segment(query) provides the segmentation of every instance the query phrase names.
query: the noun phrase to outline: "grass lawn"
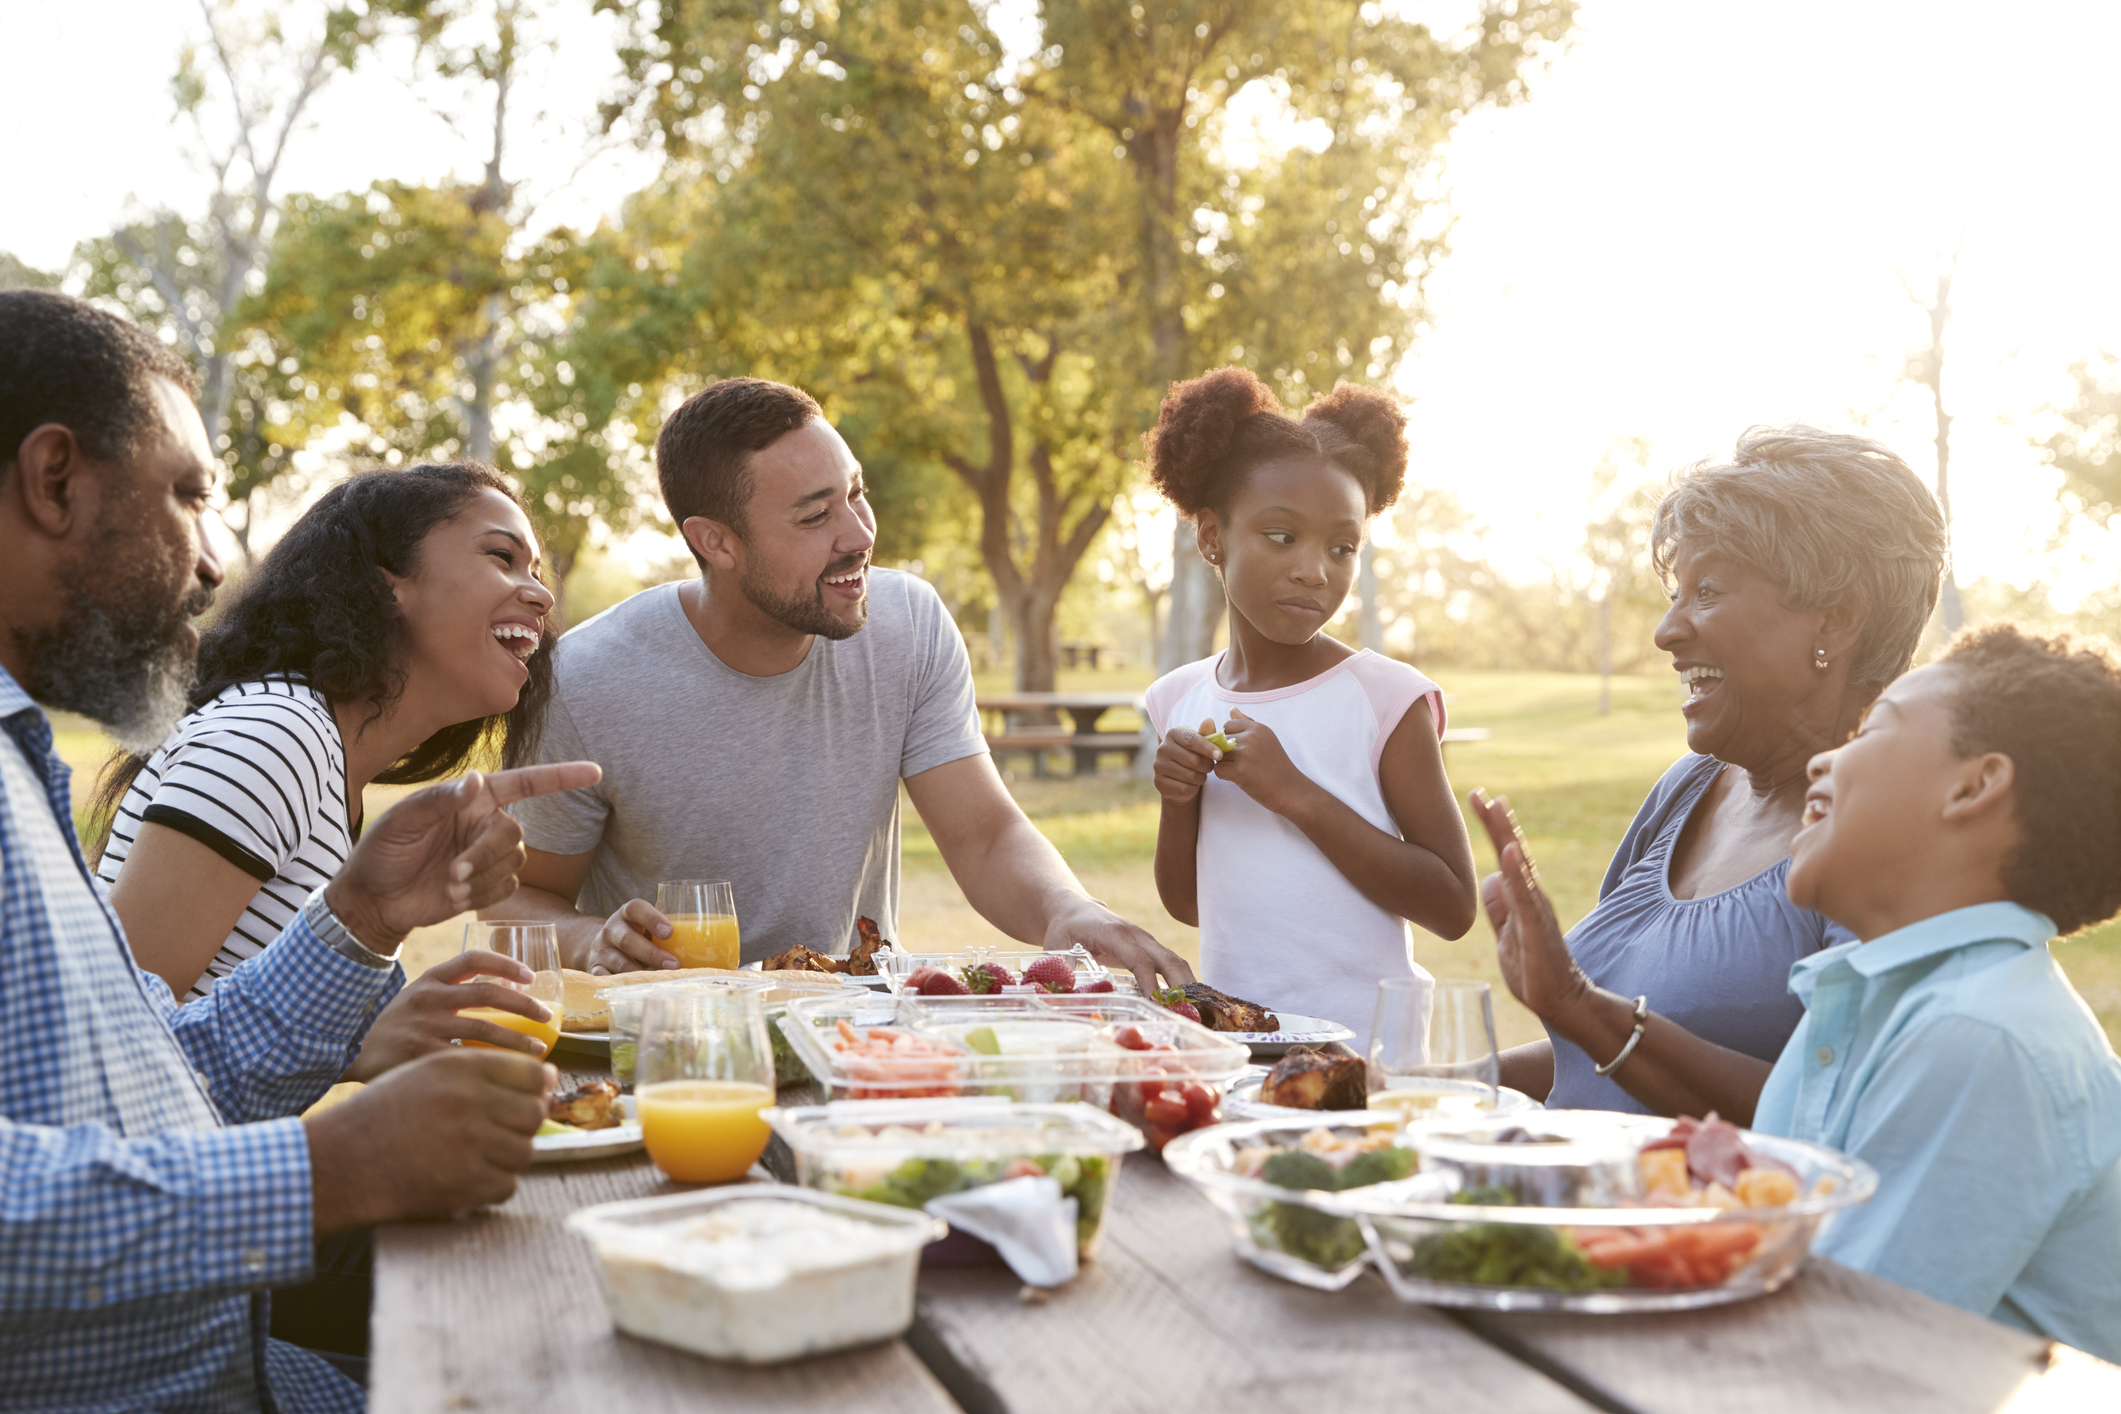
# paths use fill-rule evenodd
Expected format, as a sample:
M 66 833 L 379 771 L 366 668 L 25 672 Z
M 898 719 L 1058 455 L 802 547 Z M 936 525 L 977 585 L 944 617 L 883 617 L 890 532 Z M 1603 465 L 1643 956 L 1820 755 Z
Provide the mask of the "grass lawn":
M 1609 856 L 1652 781 L 1684 750 L 1677 689 L 1667 676 L 1615 679 L 1611 714 L 1598 716 L 1595 678 L 1557 674 L 1446 673 L 1452 723 L 1491 728 L 1491 740 L 1449 747 L 1447 765 L 1460 794 L 1477 785 L 1508 795 L 1524 823 L 1545 881 L 1564 920 L 1571 923 L 1590 909 Z M 1151 873 L 1158 809 L 1153 787 L 1108 767 L 1096 780 L 1039 780 L 1019 771 L 1009 782 L 1015 795 L 1073 866 L 1091 892 L 1189 958 L 1197 958 L 1197 932 L 1169 918 L 1158 902 Z M 909 804 L 903 836 L 902 940 L 933 950 L 1020 946 L 990 928 L 966 903 Z M 1495 969 L 1491 935 L 1484 921 L 1455 943 L 1418 933 L 1416 956 L 1438 976 L 1483 977 L 1494 986 L 1499 1037 L 1504 1046 L 1538 1037 L 1538 1024 L 1508 996 Z M 2117 1044 L 2121 1044 L 2121 924 L 2115 922 L 2056 945 L 2062 965 Z M 60 721 L 59 748 L 76 770 L 77 799 L 86 795 L 108 745 L 88 723 Z M 456 950 L 463 926 L 457 920 L 422 931 L 408 946 L 408 962 L 416 971 Z M 1133 671 L 1061 674 L 1062 689 L 1115 691 L 1144 687 L 1152 674 Z M 366 803 L 372 819 L 404 788 L 376 788 Z M 1132 714 L 1114 711 L 1102 724 L 1107 731 L 1127 728 Z M 1494 861 L 1476 831 L 1476 858 L 1486 870 Z M 1003 689 L 1006 679 L 981 677 L 982 689 Z

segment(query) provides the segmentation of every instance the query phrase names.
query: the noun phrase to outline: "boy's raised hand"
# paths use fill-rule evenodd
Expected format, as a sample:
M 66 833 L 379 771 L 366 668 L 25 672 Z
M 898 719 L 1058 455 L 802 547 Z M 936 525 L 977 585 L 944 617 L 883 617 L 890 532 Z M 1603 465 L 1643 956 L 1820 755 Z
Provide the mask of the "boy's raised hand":
M 1216 729 L 1211 719 L 1203 721 L 1198 731 L 1176 726 L 1164 735 L 1153 762 L 1153 778 L 1160 795 L 1171 805 L 1186 805 L 1197 799 L 1209 772 L 1214 770 L 1223 753 L 1206 737 Z
M 1500 871 L 1483 880 L 1481 895 L 1497 938 L 1498 966 L 1512 994 L 1544 1021 L 1551 1022 L 1589 995 L 1593 987 L 1570 953 L 1550 901 L 1540 885 L 1523 836 L 1506 797 L 1489 798 L 1477 788 L 1467 797 L 1471 808 L 1484 827 L 1499 859 Z

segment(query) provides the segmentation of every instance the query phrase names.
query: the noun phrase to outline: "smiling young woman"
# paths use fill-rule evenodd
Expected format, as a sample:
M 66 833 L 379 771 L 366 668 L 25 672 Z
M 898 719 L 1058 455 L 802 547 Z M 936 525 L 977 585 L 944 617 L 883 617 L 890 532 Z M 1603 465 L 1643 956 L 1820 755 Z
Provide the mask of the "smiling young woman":
M 344 861 L 359 833 L 361 792 L 369 783 L 421 783 L 459 771 L 482 743 L 497 743 L 507 764 L 526 751 L 550 690 L 551 593 L 538 578 L 537 546 L 526 516 L 503 480 L 483 465 L 449 464 L 359 475 L 326 493 L 277 544 L 204 634 L 189 713 L 152 753 L 116 755 L 99 785 L 95 814 L 105 822 L 98 868 L 142 966 L 162 976 L 180 1000 L 199 996 L 246 958 L 257 954 Z

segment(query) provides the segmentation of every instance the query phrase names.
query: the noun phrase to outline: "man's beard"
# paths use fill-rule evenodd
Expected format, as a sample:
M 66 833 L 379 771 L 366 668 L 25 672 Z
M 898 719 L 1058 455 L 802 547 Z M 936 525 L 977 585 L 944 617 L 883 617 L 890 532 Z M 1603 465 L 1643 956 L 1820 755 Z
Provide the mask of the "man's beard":
M 823 597 L 823 574 L 809 596 L 779 594 L 756 571 L 755 563 L 747 562 L 739 585 L 748 602 L 756 609 L 795 631 L 835 640 L 851 638 L 866 622 L 866 595 L 855 604 L 855 619 L 850 623 L 834 616 L 826 607 Z M 843 573 L 863 565 L 860 558 L 825 569 L 824 575 Z
M 57 623 L 50 628 L 15 632 L 28 666 L 27 694 L 42 705 L 97 720 L 123 748 L 144 758 L 161 745 L 186 712 L 195 666 L 195 649 L 187 629 L 188 621 L 212 603 L 212 589 L 201 583 L 180 601 L 168 600 L 166 576 L 138 575 L 120 584 L 107 578 L 113 558 L 90 556 L 70 578 L 67 600 Z M 138 546 L 108 546 L 120 555 Z

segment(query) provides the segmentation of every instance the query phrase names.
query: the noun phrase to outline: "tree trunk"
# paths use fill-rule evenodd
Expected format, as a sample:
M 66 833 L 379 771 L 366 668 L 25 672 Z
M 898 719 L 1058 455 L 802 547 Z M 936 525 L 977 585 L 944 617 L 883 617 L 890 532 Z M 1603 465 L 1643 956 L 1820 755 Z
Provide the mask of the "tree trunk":
M 1375 543 L 1366 539 L 1359 554 L 1358 577 L 1359 611 L 1358 636 L 1361 648 L 1382 654 L 1384 648 L 1378 598 L 1378 587 L 1375 569 Z
M 1205 657 L 1212 651 L 1215 633 L 1227 605 L 1219 578 L 1198 553 L 1192 522 L 1181 518 L 1174 529 L 1174 577 L 1169 593 L 1169 607 L 1157 665 L 1160 674 Z
M 1930 325 L 1930 343 L 1920 361 L 1921 379 L 1933 397 L 1936 459 L 1936 490 L 1949 541 L 1953 524 L 1948 478 L 1950 417 L 1943 397 L 1944 339 L 1951 315 L 1951 289 L 1957 258 L 1956 252 L 1950 263 L 1938 273 L 1934 300 L 1925 306 Z M 1948 558 L 1939 600 L 1946 633 L 1955 634 L 1965 622 L 1954 567 Z

